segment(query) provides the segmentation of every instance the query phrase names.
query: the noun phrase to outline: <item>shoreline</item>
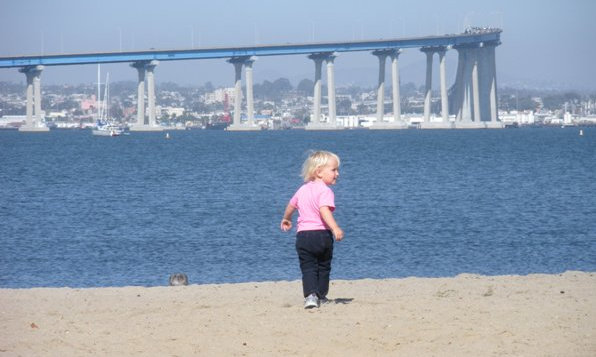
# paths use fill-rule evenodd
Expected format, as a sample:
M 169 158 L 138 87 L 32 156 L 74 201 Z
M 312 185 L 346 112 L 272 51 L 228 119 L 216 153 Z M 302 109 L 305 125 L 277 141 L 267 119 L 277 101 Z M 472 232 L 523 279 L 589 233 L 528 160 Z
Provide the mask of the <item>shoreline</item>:
M 303 355 L 358 356 L 371 354 L 384 356 L 401 355 L 480 356 L 485 355 L 596 356 L 596 272 L 569 271 L 561 274 L 542 274 L 489 276 L 463 274 L 450 278 L 423 278 L 332 280 L 329 295 L 331 302 L 316 309 L 304 310 L 300 281 L 283 281 L 147 287 L 138 286 L 89 288 L 0 288 L 0 356 L 37 355 L 208 355 L 239 355 L 258 356 Z
M 463 272 L 456 275 L 436 276 L 413 276 L 370 278 L 335 278 L 331 277 L 330 282 L 356 282 L 360 281 L 381 282 L 401 281 L 409 279 L 433 280 L 442 279 L 456 279 L 464 277 L 474 277 L 490 279 L 490 278 L 511 277 L 518 277 L 520 278 L 532 276 L 559 276 L 576 273 L 581 274 L 592 274 L 596 275 L 596 271 L 574 270 L 567 270 L 561 272 L 547 273 L 507 274 L 488 275 L 479 273 L 473 273 Z M 168 276 L 165 276 L 161 285 L 117 285 L 95 286 L 42 286 L 20 287 L 6 287 L 0 286 L 0 292 L 5 291 L 33 290 L 54 289 L 58 290 L 63 289 L 77 290 L 110 289 L 120 289 L 137 288 L 144 289 L 163 288 L 165 287 L 174 288 L 168 285 Z M 302 284 L 299 278 L 292 280 L 260 280 L 232 282 L 193 282 L 190 276 L 189 283 L 185 288 L 196 287 L 233 286 L 247 284 L 257 284 L 295 283 Z M 301 275 L 298 270 L 297 275 Z

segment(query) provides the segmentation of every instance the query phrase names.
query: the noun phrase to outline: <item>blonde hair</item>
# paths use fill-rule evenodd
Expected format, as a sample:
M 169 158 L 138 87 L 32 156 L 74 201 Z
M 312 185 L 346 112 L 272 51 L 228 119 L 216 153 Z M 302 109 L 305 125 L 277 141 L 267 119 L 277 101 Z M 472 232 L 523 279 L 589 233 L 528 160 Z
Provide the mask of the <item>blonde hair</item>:
M 335 154 L 331 152 L 327 151 L 311 151 L 310 155 L 305 161 L 302 167 L 302 175 L 304 182 L 313 181 L 316 177 L 316 170 L 328 164 L 330 159 L 335 159 L 339 167 L 340 161 L 339 157 Z

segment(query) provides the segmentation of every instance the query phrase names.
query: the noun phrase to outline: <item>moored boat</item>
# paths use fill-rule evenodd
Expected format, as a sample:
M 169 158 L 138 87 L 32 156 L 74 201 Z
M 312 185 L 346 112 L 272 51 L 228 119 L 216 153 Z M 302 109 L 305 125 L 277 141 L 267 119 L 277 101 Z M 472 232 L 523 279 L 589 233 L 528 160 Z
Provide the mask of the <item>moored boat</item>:
M 100 122 L 98 122 L 97 126 L 92 130 L 92 134 L 98 136 L 119 136 L 123 134 L 124 130 L 119 126 L 111 124 L 104 124 Z
M 95 126 L 92 131 L 92 134 L 96 136 L 110 136 L 110 137 L 123 135 L 124 129 L 113 120 L 109 115 L 109 72 L 106 77 L 106 82 L 103 107 L 102 105 L 98 105 L 98 118 Z M 100 87 L 99 78 L 100 80 L 99 65 L 98 68 L 98 94 L 97 99 L 100 103 Z

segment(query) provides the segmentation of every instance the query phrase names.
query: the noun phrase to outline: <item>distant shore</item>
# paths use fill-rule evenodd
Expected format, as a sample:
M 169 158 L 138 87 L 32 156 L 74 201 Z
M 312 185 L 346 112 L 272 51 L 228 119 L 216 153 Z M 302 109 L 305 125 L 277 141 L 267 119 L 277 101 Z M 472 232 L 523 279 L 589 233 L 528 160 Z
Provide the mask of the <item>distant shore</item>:
M 181 287 L 138 287 L 78 289 L 62 288 L 0 289 L 0 356 L 92 355 L 109 356 L 289 356 L 293 355 L 356 356 L 374 355 L 381 356 L 596 356 L 596 272 L 567 272 L 559 275 L 485 276 L 463 274 L 453 278 L 415 278 L 376 280 L 333 281 L 329 295 L 331 302 L 313 310 L 303 310 L 300 281 L 185 286 Z

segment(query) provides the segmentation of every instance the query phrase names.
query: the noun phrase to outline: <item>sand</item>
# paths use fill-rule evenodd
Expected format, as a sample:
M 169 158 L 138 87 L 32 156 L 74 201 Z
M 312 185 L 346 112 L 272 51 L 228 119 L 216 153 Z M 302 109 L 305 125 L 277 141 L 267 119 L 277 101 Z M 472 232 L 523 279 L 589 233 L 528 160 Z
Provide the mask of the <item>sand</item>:
M 376 280 L 333 281 L 330 291 L 331 302 L 313 310 L 304 310 L 300 281 L 185 286 L 179 287 L 137 287 L 80 289 L 62 288 L 0 289 L 0 356 L 335 356 L 596 356 L 596 273 L 567 272 L 559 275 L 500 276 L 491 277 L 465 274 L 452 278 L 415 278 Z

